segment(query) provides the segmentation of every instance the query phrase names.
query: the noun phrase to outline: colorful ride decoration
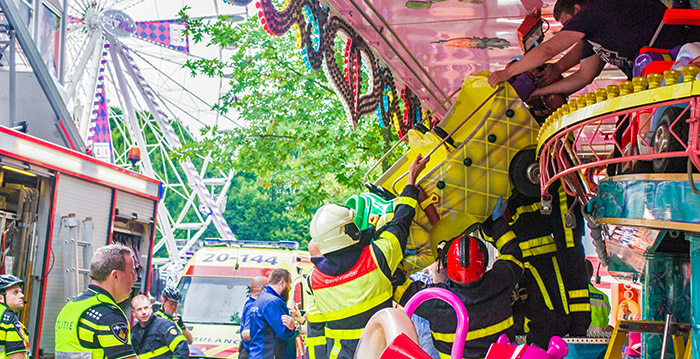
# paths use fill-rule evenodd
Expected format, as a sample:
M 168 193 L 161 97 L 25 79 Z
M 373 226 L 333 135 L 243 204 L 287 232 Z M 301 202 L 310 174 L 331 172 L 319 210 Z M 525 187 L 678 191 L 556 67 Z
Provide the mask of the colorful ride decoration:
M 560 178 L 567 192 L 577 196 L 605 229 L 606 254 L 610 259 L 609 271 L 617 278 L 631 280 L 643 275 L 642 320 L 663 321 L 669 314 L 673 322 L 696 323 L 698 302 L 690 293 L 697 287 L 691 279 L 690 272 L 697 272 L 699 262 L 690 260 L 688 255 L 697 241 L 694 235 L 700 228 L 696 209 L 700 192 L 697 187 L 700 164 L 698 109 L 700 94 L 700 82 L 696 81 L 700 68 L 692 65 L 679 68 L 647 73 L 630 81 L 624 81 L 571 100 L 547 119 L 537 139 L 543 190 Z M 661 355 L 663 345 L 658 338 L 644 334 L 642 353 L 644 358 L 653 358 Z M 693 326 L 693 347 L 698 348 L 698 328 Z
M 415 129 L 409 130 L 406 136 L 411 149 L 386 172 L 370 185 L 373 199 L 378 197 L 388 201 L 398 195 L 406 184 L 409 165 L 419 153 L 424 156 L 430 154 L 430 160 L 417 184 L 421 190 L 414 220 L 411 226 L 403 269 L 410 274 L 432 263 L 436 256 L 436 246 L 439 241 L 453 238 L 475 223 L 482 222 L 490 215 L 499 197 L 508 198 L 513 188 L 509 176 L 509 164 L 516 153 L 525 148 L 534 146 L 539 126 L 511 86 L 507 84 L 495 90 L 487 84 L 487 74 L 466 78 L 453 108 L 437 126 L 424 133 Z M 367 213 L 360 222 L 376 223 L 377 229 L 390 218 L 389 213 L 381 214 L 380 201 L 369 200 L 370 193 L 358 197 L 368 196 L 363 203 L 370 204 L 371 209 L 360 213 Z M 360 199 L 350 199 L 349 206 L 360 203 Z
M 430 359 L 429 355 L 419 347 L 416 330 L 410 318 L 421 303 L 431 299 L 440 299 L 445 301 L 453 307 L 457 316 L 457 328 L 454 343 L 450 355 L 450 359 L 458 359 L 463 357 L 464 345 L 458 345 L 465 342 L 468 330 L 469 320 L 467 311 L 463 303 L 455 294 L 444 288 L 428 288 L 418 292 L 417 294 L 410 298 L 403 310 L 394 308 L 386 308 L 374 314 L 365 327 L 357 347 L 356 353 L 362 353 L 362 359 Z
M 392 75 L 391 70 L 386 67 L 380 67 L 379 72 L 379 81 L 383 84 L 382 91 L 382 97 L 380 100 L 377 110 L 377 116 L 380 127 L 385 128 L 389 127 L 393 124 L 396 128 L 400 128 L 399 115 L 399 98 Z
M 637 173 L 688 173 L 700 167 L 700 141 L 692 141 L 698 134 L 698 122 L 693 119 L 698 117 L 698 97 L 700 93 L 700 83 L 694 80 L 700 70 L 695 66 L 685 66 L 682 71 L 666 70 L 663 74 L 653 73 L 601 89 L 570 100 L 568 104 L 559 108 L 546 120 L 538 136 L 538 149 L 543 191 L 561 177 L 567 193 L 577 196 L 582 203 L 586 204 L 599 188 L 600 174 L 614 175 Z M 694 190 L 694 184 L 689 182 L 690 188 Z
M 431 43 L 445 46 L 446 47 L 468 49 L 466 48 L 487 49 L 504 49 L 510 46 L 510 42 L 504 39 L 496 37 L 462 37 L 458 38 L 453 38 L 445 40 L 438 40 Z
M 383 309 L 372 316 L 364 330 L 357 347 L 357 353 L 362 353 L 362 359 L 427 359 L 431 357 L 419 347 L 416 330 L 410 318 L 421 303 L 431 299 L 440 299 L 446 301 L 455 310 L 457 317 L 457 328 L 450 355 L 450 359 L 458 359 L 463 357 L 465 344 L 469 326 L 469 316 L 463 303 L 455 294 L 444 288 L 428 288 L 420 291 L 409 300 L 403 310 L 394 308 Z M 534 346 L 512 344 L 505 333 L 499 337 L 497 343 L 492 344 L 485 359 L 500 359 L 504 358 L 519 359 L 563 359 L 568 353 L 568 347 L 562 338 L 556 336 L 551 338 L 547 351 Z
M 306 66 L 313 70 L 323 69 L 344 107 L 348 121 L 356 128 L 358 122 L 363 116 L 376 112 L 382 127 L 396 125 L 400 138 L 416 123 L 422 122 L 422 113 L 419 98 L 408 89 L 403 89 L 400 96 L 396 89 L 396 82 L 391 71 L 381 66 L 367 44 L 355 30 L 340 17 L 331 14 L 316 0 L 288 0 L 281 10 L 276 9 L 271 0 L 259 0 L 256 5 L 262 26 L 270 35 L 281 36 L 285 34 L 291 29 L 295 29 L 295 36 Z M 335 44 L 337 38 L 345 42 L 342 67 L 337 63 L 335 53 Z M 404 105 L 403 122 L 400 113 L 399 98 L 403 99 Z M 233 5 L 243 4 L 245 0 L 234 1 Z
M 511 344 L 506 334 L 502 334 L 497 341 L 497 343 L 492 344 L 485 359 L 499 359 L 503 358 L 516 359 L 563 359 L 568 353 L 568 345 L 561 337 L 555 336 L 550 339 L 549 346 L 546 351 L 538 347 L 525 344 Z

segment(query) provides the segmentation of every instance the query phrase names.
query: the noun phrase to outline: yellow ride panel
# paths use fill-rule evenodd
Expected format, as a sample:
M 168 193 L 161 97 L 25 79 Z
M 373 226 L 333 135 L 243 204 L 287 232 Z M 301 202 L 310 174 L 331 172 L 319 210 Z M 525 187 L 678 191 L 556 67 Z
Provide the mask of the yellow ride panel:
M 429 196 L 437 194 L 437 201 L 433 204 L 441 220 L 432 225 L 422 209 L 418 208 L 410 234 L 407 254 L 402 268 L 409 274 L 425 267 L 435 260 L 435 246 L 441 241 L 453 238 L 475 223 L 483 221 L 491 213 L 499 196 L 507 198 L 513 189 L 508 174 L 509 162 L 517 152 L 526 147 L 535 145 L 539 126 L 511 86 L 507 83 L 504 88 L 493 97 L 453 134 L 454 147 L 445 143 L 433 153 L 418 183 Z M 409 166 L 418 154 L 426 155 L 443 140 L 432 131 L 424 135 L 412 129 L 408 134 L 410 150 L 376 181 L 375 185 L 383 187 L 398 195 L 407 182 L 406 176 Z M 494 92 L 483 75 L 466 77 L 453 108 L 439 125 L 449 134 Z

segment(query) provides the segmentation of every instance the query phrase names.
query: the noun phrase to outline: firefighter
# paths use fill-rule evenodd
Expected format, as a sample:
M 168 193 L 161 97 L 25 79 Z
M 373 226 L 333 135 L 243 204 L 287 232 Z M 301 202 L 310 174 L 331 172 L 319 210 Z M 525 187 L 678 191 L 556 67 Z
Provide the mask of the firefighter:
M 591 283 L 589 282 L 588 286 L 590 295 L 591 313 L 591 323 L 588 330 L 591 332 L 612 332 L 613 327 L 609 325 L 609 318 L 611 309 L 607 295 L 598 289 Z M 607 349 L 607 345 L 593 345 L 569 344 L 569 352 L 566 358 L 571 359 L 585 358 L 588 359 L 604 359 Z M 586 259 L 585 262 L 589 278 L 593 276 L 593 266 L 590 260 Z
M 24 297 L 21 286 L 24 282 L 14 275 L 8 274 L 4 274 L 0 276 L 0 309 L 1 313 L 0 328 L 0 344 L 2 348 L 4 358 L 17 359 L 31 358 L 28 337 L 25 327 L 17 318 L 16 313 L 24 308 Z
M 524 302 L 524 312 L 529 330 L 527 334 L 527 342 L 547 349 L 551 336 L 585 336 L 590 323 L 590 306 L 584 249 L 581 241 L 584 231 L 584 220 L 575 198 L 568 196 L 558 181 L 548 189 L 552 197 L 552 212 L 548 215 L 542 214 L 541 198 L 524 195 L 515 189 L 507 201 L 508 207 L 504 215 L 515 235 L 502 237 L 497 247 L 501 247 L 508 241 L 517 241 L 523 256 L 525 271 L 519 287 L 525 288 L 527 298 Z M 493 222 L 488 219 L 481 225 L 487 240 L 491 236 Z
M 306 308 L 306 313 L 307 319 L 306 323 L 307 329 L 307 334 L 304 340 L 305 348 L 305 359 L 320 359 L 327 358 L 325 331 L 325 322 L 314 301 L 314 298 L 310 282 L 311 276 L 307 276 L 303 282 L 303 289 L 306 294 L 308 301 Z M 308 245 L 308 251 L 312 258 L 320 258 L 316 260 L 321 260 L 322 254 L 312 239 Z
M 131 304 L 137 323 L 133 325 L 131 330 L 132 336 L 132 343 L 135 351 L 140 359 L 189 359 L 189 350 L 185 339 L 178 327 L 173 321 L 153 314 L 152 306 L 150 300 L 144 295 L 138 295 L 132 299 Z
M 129 298 L 135 278 L 135 271 L 133 253 L 128 247 L 118 244 L 112 244 L 98 249 L 93 255 L 89 274 L 92 280 L 84 292 L 67 303 L 59 313 L 55 325 L 55 343 L 56 357 L 63 359 L 83 359 L 87 357 L 94 359 L 138 359 L 131 344 L 131 336 L 127 317 L 117 303 L 121 303 Z
M 325 322 L 325 332 L 327 353 L 331 358 L 352 359 L 363 329 L 372 315 L 381 309 L 392 307 L 392 286 L 390 278 L 403 258 L 403 254 L 406 248 L 410 225 L 415 214 L 418 192 L 415 181 L 429 159 L 418 155 L 408 170 L 407 184 L 394 204 L 394 218 L 379 232 L 365 231 L 361 233 L 354 221 L 355 212 L 349 208 L 331 204 L 323 206 L 317 210 L 310 224 L 310 235 L 323 256 L 311 258 L 315 266 L 310 275 L 311 289 L 316 313 L 309 313 L 309 321 L 313 323 Z
M 176 323 L 189 344 L 193 344 L 193 337 L 191 333 L 187 328 L 180 315 L 175 313 L 179 303 L 182 299 L 182 296 L 177 288 L 167 287 L 163 289 L 161 296 L 161 308 L 153 313 L 158 316 L 172 321 Z
M 488 260 L 488 253 L 484 242 L 464 233 L 452 240 L 440 243 L 438 260 L 447 273 L 448 278 L 446 282 L 426 285 L 422 282 L 398 279 L 394 299 L 402 305 L 406 305 L 407 301 L 420 290 L 427 287 L 438 287 L 447 289 L 456 294 L 465 305 L 469 316 L 469 330 L 464 347 L 463 358 L 484 358 L 491 344 L 495 342 L 501 334 L 506 334 L 511 341 L 515 341 L 514 321 L 511 306 L 511 293 L 524 272 L 521 253 L 516 241 L 498 241 L 500 255 L 490 270 L 486 271 Z M 457 327 L 457 319 L 454 309 L 445 301 L 431 300 L 425 302 L 418 307 L 415 313 L 429 320 L 433 338 L 433 342 L 441 357 L 449 357 L 453 344 Z M 506 221 L 501 217 L 506 206 L 500 199 L 493 213 L 495 238 L 506 238 L 514 236 Z

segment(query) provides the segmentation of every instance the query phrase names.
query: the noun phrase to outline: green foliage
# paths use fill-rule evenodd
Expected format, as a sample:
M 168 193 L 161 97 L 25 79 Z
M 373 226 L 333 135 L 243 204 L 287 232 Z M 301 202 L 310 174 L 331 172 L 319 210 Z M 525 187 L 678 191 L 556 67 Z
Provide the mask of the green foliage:
M 310 216 L 294 211 L 291 207 L 294 195 L 291 191 L 272 188 L 266 188 L 261 185 L 256 176 L 250 173 L 238 173 L 234 178 L 228 195 L 225 213 L 227 220 L 238 240 L 294 241 L 300 243 L 301 248 L 306 248 L 308 241 L 308 224 L 310 220 Z
M 281 240 L 307 233 L 308 228 L 294 224 L 292 218 L 300 218 L 302 224 L 308 224 L 309 216 L 317 207 L 328 202 L 343 203 L 348 196 L 363 191 L 363 176 L 367 171 L 398 138 L 388 130 L 380 128 L 375 114 L 361 120 L 355 132 L 347 121 L 342 106 L 322 72 L 314 72 L 305 67 L 293 36 L 289 33 L 282 37 L 272 37 L 259 27 L 259 19 L 253 18 L 241 24 L 233 24 L 221 18 L 214 22 L 191 21 L 184 8 L 180 15 L 188 24 L 188 31 L 194 42 L 207 41 L 212 45 L 233 49 L 233 55 L 225 61 L 205 59 L 188 61 L 186 65 L 194 74 L 229 77 L 230 90 L 222 96 L 215 109 L 223 113 L 230 112 L 237 114 L 241 126 L 231 131 L 223 132 L 214 127 L 203 130 L 204 140 L 186 145 L 183 153 L 191 156 L 195 153 L 213 153 L 215 165 L 251 173 L 241 184 L 240 193 L 229 197 L 230 204 L 237 203 L 225 213 L 235 234 L 241 239 L 256 232 L 259 239 L 277 239 L 264 237 L 272 232 L 260 232 L 261 225 L 250 220 L 255 217 L 278 232 Z M 404 152 L 404 148 L 399 148 L 385 162 L 384 169 Z M 290 225 L 271 225 L 276 220 Z M 252 203 L 260 203 L 260 208 L 253 208 Z M 378 177 L 378 170 L 370 179 Z M 246 205 L 245 198 L 253 200 Z M 269 201 L 262 205 L 266 196 Z M 257 186 L 252 183 L 255 178 Z

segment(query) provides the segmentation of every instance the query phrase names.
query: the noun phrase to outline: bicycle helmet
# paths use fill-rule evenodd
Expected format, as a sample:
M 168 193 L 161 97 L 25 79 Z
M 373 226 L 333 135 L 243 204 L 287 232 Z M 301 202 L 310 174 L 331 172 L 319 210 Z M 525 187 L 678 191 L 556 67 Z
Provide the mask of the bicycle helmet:
M 1 275 L 0 276 L 0 292 L 5 292 L 5 290 L 15 285 L 22 284 L 23 284 L 23 280 L 13 275 L 9 274 L 3 274 Z
M 177 288 L 170 287 L 166 287 L 161 293 L 164 298 L 175 302 L 180 302 L 182 298 L 181 294 Z

